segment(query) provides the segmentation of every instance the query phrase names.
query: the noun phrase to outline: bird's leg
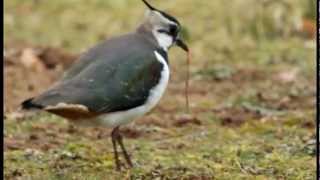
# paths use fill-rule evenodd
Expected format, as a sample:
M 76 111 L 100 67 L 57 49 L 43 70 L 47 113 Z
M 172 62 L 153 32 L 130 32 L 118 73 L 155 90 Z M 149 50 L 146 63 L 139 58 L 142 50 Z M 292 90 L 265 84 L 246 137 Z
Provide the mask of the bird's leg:
M 130 167 L 131 169 L 133 166 L 131 159 L 124 146 L 123 142 L 123 138 L 120 132 L 118 132 L 118 137 L 117 139 L 120 146 L 122 150 L 122 152 L 125 158 L 127 163 Z
M 118 134 L 119 127 L 117 127 L 113 129 L 111 133 L 112 142 L 113 146 L 114 155 L 116 166 L 116 168 L 118 171 L 121 170 L 119 156 L 118 157 L 117 144 Z

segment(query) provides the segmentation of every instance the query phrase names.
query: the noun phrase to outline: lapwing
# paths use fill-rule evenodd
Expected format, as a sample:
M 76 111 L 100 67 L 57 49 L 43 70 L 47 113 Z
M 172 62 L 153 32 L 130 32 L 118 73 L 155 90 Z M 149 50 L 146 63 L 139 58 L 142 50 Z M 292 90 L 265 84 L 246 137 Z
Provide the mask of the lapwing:
M 146 0 L 141 0 L 148 8 L 142 23 L 135 31 L 124 35 L 107 40 L 95 46 L 82 54 L 72 67 L 64 74 L 61 80 L 46 91 L 38 96 L 28 99 L 22 103 L 22 109 L 34 109 L 43 110 L 65 118 L 75 124 L 88 125 L 104 126 L 113 128 L 111 136 L 113 146 L 116 169 L 120 170 L 121 166 L 118 154 L 118 145 L 120 145 L 123 155 L 129 167 L 133 166 L 131 159 L 124 146 L 121 134 L 119 130 L 119 126 L 129 123 L 145 114 L 155 107 L 164 93 L 169 80 L 170 71 L 168 57 L 168 51 L 170 47 L 176 45 L 189 52 L 188 46 L 181 40 L 180 35 L 181 25 L 177 19 L 163 11 L 157 9 L 150 5 Z

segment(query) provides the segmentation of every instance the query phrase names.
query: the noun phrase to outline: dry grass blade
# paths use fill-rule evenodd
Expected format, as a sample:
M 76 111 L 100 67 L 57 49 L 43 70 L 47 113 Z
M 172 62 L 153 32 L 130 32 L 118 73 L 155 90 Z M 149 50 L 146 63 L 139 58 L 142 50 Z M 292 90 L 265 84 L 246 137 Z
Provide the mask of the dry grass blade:
M 190 112 L 189 103 L 189 85 L 190 71 L 190 67 L 191 53 L 189 49 L 187 56 L 187 71 L 186 75 L 185 90 L 185 94 L 186 106 L 186 110 L 188 114 Z

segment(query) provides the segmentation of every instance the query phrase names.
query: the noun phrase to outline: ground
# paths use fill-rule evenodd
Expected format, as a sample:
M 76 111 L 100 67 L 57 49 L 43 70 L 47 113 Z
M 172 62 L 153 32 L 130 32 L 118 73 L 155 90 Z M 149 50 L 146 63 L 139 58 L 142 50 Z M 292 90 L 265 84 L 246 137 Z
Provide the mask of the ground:
M 177 48 L 171 48 L 170 53 L 171 81 L 165 95 L 158 106 L 146 116 L 122 128 L 127 148 L 132 156 L 135 165 L 134 169 L 115 172 L 109 128 L 86 128 L 73 126 L 63 119 L 47 113 L 26 113 L 18 110 L 19 103 L 25 99 L 38 94 L 57 81 L 64 71 L 72 64 L 82 51 L 104 39 L 127 32 L 135 28 L 143 15 L 144 7 L 140 2 L 120 0 L 115 2 L 106 0 L 82 1 L 25 1 L 11 0 L 5 2 L 5 63 L 4 172 L 6 179 L 249 179 L 315 179 L 316 165 L 315 135 L 316 73 L 314 29 L 314 5 L 305 3 L 310 1 L 280 1 L 291 5 L 289 10 L 278 1 L 262 4 L 255 1 L 247 1 L 233 0 L 231 4 L 221 0 L 207 2 L 186 0 L 166 1 L 151 1 L 158 7 L 166 10 L 177 17 L 184 26 L 183 35 L 192 50 L 192 57 L 190 69 L 190 112 L 186 113 L 184 88 L 186 71 L 186 55 Z M 285 14 L 279 19 L 272 19 L 269 12 L 276 9 Z M 294 17 L 300 18 L 303 26 L 296 26 Z M 248 7 L 253 7 L 244 14 L 243 10 Z

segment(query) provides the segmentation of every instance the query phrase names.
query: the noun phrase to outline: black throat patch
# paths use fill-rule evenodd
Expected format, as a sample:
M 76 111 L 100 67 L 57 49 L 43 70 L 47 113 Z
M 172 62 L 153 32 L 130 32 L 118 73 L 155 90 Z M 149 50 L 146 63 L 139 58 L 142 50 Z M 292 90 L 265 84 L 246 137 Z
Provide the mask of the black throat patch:
M 168 56 L 167 52 L 161 48 L 159 48 L 155 51 L 157 52 L 164 58 L 168 65 L 169 65 Z

